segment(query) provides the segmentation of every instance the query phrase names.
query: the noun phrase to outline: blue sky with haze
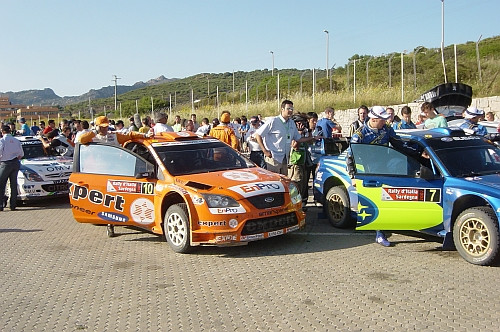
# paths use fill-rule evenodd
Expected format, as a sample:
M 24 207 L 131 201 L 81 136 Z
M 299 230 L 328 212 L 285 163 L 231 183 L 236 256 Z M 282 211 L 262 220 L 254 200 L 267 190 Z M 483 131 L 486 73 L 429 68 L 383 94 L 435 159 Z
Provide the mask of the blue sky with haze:
M 0 92 L 51 88 L 60 96 L 80 95 L 90 90 L 112 85 L 112 74 L 120 76 L 119 84 L 130 85 L 163 75 L 168 78 L 182 78 L 201 73 L 218 73 L 272 68 L 272 56 L 269 51 L 274 51 L 275 68 L 324 69 L 326 65 L 326 28 L 329 32 L 329 66 L 343 66 L 353 54 L 379 55 L 392 52 L 410 51 L 418 46 L 441 47 L 441 0 L 370 0 L 347 1 L 330 0 L 288 1 L 259 0 L 247 1 L 196 1 L 192 0 L 174 1 L 48 0 L 2 0 L 2 51 L 0 55 Z M 445 0 L 445 46 L 463 43 L 500 35 L 498 20 L 500 13 L 500 0 Z

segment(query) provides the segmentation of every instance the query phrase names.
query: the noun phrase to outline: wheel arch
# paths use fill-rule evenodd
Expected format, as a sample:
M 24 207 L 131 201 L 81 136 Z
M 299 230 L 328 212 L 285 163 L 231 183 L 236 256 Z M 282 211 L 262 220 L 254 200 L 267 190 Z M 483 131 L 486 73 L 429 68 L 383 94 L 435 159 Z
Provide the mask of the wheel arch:
M 186 203 L 188 210 L 187 208 L 188 215 L 190 222 L 190 228 L 192 231 L 191 218 L 191 213 L 189 208 L 189 204 L 181 194 L 177 192 L 173 191 L 172 191 L 168 193 L 167 193 L 163 198 L 161 206 L 161 214 L 162 218 L 161 222 L 162 228 L 163 229 L 164 217 L 169 207 L 176 204 L 182 203 Z
M 325 202 L 325 198 L 329 190 L 333 187 L 337 186 L 341 186 L 347 193 L 347 189 L 342 181 L 338 178 L 334 176 L 330 176 L 324 183 L 323 189 L 322 202 L 320 203 L 324 204 Z
M 467 194 L 460 197 L 454 201 L 453 206 L 451 217 L 451 221 L 450 230 L 452 230 L 458 216 L 464 211 L 470 208 L 479 207 L 488 207 L 493 209 L 492 205 L 484 198 L 476 195 L 471 194 Z

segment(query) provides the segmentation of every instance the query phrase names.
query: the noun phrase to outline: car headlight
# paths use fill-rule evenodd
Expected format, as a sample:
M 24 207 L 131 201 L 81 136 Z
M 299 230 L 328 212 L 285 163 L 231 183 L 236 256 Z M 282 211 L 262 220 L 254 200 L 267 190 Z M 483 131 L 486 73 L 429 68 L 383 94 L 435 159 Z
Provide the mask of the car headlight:
M 44 181 L 40 175 L 34 171 L 30 169 L 25 169 L 21 170 L 22 173 L 27 180 L 34 182 L 42 182 Z
M 241 206 L 232 198 L 224 195 L 210 194 L 205 194 L 201 195 L 203 196 L 209 208 L 217 208 L 232 207 L 236 207 Z
M 296 185 L 292 182 L 290 182 L 288 188 L 289 186 L 289 190 L 290 198 L 292 202 L 292 204 L 296 204 L 302 201 L 302 198 L 298 189 Z

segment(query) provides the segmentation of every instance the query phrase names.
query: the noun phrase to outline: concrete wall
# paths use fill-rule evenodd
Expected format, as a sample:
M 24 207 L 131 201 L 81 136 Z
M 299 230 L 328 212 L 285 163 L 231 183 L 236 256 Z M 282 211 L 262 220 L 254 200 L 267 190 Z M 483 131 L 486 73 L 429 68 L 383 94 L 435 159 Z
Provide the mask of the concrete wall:
M 500 96 L 495 96 L 493 97 L 488 97 L 473 99 L 472 100 L 471 106 L 474 106 L 485 111 L 485 113 L 491 111 L 495 114 L 495 120 L 500 120 Z M 335 119 L 342 127 L 344 136 L 347 136 L 348 134 L 350 124 L 357 119 L 357 109 L 349 109 L 345 110 L 335 110 Z M 386 105 L 394 108 L 396 114 L 400 116 L 400 111 L 403 106 L 408 105 L 412 110 L 412 118 L 415 123 L 417 121 L 417 117 L 420 112 L 420 107 L 421 103 L 407 103 L 409 104 L 390 105 Z M 317 113 L 322 117 L 321 111 Z M 367 105 L 369 108 L 374 105 Z

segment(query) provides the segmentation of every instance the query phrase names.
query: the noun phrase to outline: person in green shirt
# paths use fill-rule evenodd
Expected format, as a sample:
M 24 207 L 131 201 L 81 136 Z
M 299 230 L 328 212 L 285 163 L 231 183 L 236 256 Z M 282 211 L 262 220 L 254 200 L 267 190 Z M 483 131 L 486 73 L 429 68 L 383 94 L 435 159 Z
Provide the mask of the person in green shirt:
M 424 128 L 426 129 L 439 128 L 443 128 L 448 127 L 448 125 L 446 119 L 442 116 L 437 114 L 437 113 L 434 106 L 431 102 L 424 102 L 421 106 L 421 111 L 425 113 L 427 117 L 427 118 L 424 123 Z

